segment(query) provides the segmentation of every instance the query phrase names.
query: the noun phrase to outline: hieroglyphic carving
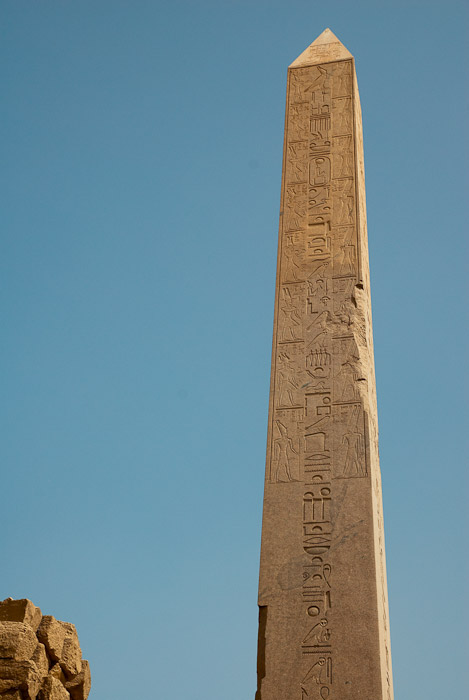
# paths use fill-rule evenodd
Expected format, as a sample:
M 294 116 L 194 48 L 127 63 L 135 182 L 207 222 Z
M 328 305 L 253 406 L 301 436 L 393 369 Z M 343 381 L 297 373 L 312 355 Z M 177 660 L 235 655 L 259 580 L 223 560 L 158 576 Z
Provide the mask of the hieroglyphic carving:
M 288 586 L 297 592 L 302 620 L 295 620 L 295 632 L 302 664 L 295 691 L 281 699 L 340 700 L 341 689 L 334 684 L 333 662 L 337 637 L 337 618 L 344 614 L 334 596 L 334 548 L 353 537 L 350 533 L 363 520 L 348 521 L 342 533 L 334 529 L 348 489 L 362 486 L 370 476 L 367 434 L 367 410 L 362 365 L 363 323 L 358 321 L 355 293 L 359 278 L 360 249 L 358 239 L 359 214 L 356 186 L 357 169 L 353 103 L 353 60 L 341 60 L 336 62 L 292 68 L 289 73 L 282 218 L 280 246 L 271 413 L 267 480 L 273 490 L 301 498 L 302 551 L 297 553 L 301 558 L 302 582 Z M 300 518 L 300 503 L 292 517 Z
M 299 481 L 299 462 L 300 450 L 299 439 L 288 424 L 280 420 L 276 420 L 276 436 L 273 442 L 273 452 L 271 466 L 271 481 L 275 483 Z
M 304 313 L 303 302 L 303 285 L 299 284 L 285 284 L 281 290 L 281 296 L 279 306 L 279 312 L 280 342 L 294 342 L 303 339 L 303 317 Z

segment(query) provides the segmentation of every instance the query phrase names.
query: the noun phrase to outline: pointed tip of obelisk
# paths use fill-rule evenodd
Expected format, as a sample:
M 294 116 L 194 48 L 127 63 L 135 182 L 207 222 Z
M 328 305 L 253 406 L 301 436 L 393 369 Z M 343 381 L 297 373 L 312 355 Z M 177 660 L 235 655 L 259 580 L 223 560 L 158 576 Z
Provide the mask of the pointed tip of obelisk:
M 345 47 L 329 28 L 326 28 L 306 50 L 301 53 L 299 57 L 288 67 L 293 68 L 327 62 L 343 60 L 353 58 L 352 54 Z

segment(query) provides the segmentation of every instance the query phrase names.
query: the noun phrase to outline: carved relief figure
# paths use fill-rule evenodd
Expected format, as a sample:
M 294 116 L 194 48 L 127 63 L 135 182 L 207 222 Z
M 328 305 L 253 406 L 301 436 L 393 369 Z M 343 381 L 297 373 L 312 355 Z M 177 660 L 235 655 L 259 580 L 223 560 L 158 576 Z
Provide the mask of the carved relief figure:
M 274 440 L 271 470 L 271 481 L 275 483 L 284 482 L 289 482 L 299 480 L 292 473 L 292 466 L 294 458 L 300 453 L 295 448 L 293 441 L 289 435 L 287 427 L 278 420 L 276 420 L 276 425 L 280 436 Z
M 285 207 L 286 211 L 286 223 L 285 230 L 300 230 L 303 226 L 305 222 L 304 219 L 307 212 L 307 197 L 297 196 L 293 187 L 288 187 L 286 194 L 286 203 Z
M 302 277 L 301 261 L 301 253 L 299 248 L 296 244 L 295 235 L 290 233 L 286 235 L 286 244 L 284 248 L 284 261 L 282 265 L 282 278 L 284 282 L 292 282 L 301 281 Z
M 361 421 L 362 413 L 360 406 L 356 404 L 344 407 L 347 418 L 347 431 L 342 438 L 342 446 L 345 451 L 344 466 L 342 476 L 347 478 L 354 477 L 367 476 L 365 448 L 365 442 L 363 434 L 359 429 L 358 426 Z
M 354 273 L 355 269 L 355 246 L 348 243 L 341 246 L 342 256 L 342 261 L 341 259 L 339 274 L 344 275 L 350 275 Z
M 305 88 L 304 83 L 305 73 L 298 69 L 290 72 L 290 94 L 291 102 L 301 102 L 305 100 L 304 91 Z
M 298 304 L 298 299 L 287 286 L 282 289 L 282 298 L 280 306 L 281 317 L 280 330 L 280 337 L 283 342 L 290 341 L 301 340 L 303 331 L 302 326 L 302 319 Z
M 345 62 L 336 64 L 333 85 L 334 96 L 350 96 L 352 87 L 351 72 L 351 68 L 349 62 Z
M 333 180 L 333 223 L 337 225 L 344 225 L 353 223 L 354 196 L 353 195 L 353 179 L 344 179 L 342 180 Z
M 337 376 L 336 380 L 341 394 L 337 398 L 341 401 L 353 401 L 359 397 L 357 386 L 357 381 L 359 377 L 359 373 L 354 362 L 349 360 L 342 364 L 340 371 Z
M 364 439 L 362 433 L 351 431 L 349 431 L 343 435 L 342 444 L 346 446 L 346 451 L 343 474 L 344 477 L 366 476 L 367 472 L 364 457 Z
M 333 163 L 333 175 L 335 178 L 339 177 L 351 177 L 353 174 L 353 161 L 352 138 L 349 134 L 345 136 L 340 136 L 333 139 L 334 148 Z
M 297 404 L 298 381 L 295 377 L 295 372 L 296 368 L 294 364 L 287 353 L 280 353 L 278 364 L 277 379 L 278 407 L 286 407 L 293 406 Z
M 304 139 L 309 137 L 309 107 L 308 103 L 295 103 L 290 106 L 289 128 L 291 135 L 295 138 Z
M 351 133 L 352 127 L 351 100 L 347 97 L 342 98 L 338 98 L 333 101 L 333 125 L 335 134 L 346 134 Z
M 297 160 L 289 160 L 287 164 L 288 180 L 290 182 L 302 182 L 306 181 L 307 163 Z
M 308 163 L 307 161 L 308 145 L 307 141 L 289 141 L 287 148 L 287 183 L 299 183 L 306 182 L 307 178 L 307 173 Z

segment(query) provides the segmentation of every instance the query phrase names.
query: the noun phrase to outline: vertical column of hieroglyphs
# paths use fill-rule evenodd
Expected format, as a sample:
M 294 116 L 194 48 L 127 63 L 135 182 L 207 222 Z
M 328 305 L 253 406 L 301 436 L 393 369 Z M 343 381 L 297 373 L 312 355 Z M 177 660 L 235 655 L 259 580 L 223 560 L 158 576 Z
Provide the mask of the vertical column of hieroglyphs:
M 314 66 L 310 88 L 310 117 L 307 248 L 308 258 L 305 354 L 305 367 L 308 379 L 305 389 L 305 444 L 303 514 L 303 550 L 306 555 L 303 573 L 302 665 L 300 697 L 333 698 L 335 671 L 335 656 L 338 612 L 334 586 L 335 569 L 332 545 L 335 533 L 336 491 L 334 480 L 340 460 L 337 450 L 337 410 L 344 410 L 355 420 L 356 393 L 352 367 L 339 359 L 346 355 L 353 341 L 342 329 L 341 318 L 347 316 L 347 298 L 355 282 L 356 234 L 354 215 L 354 179 L 351 90 L 351 61 Z
M 304 409 L 305 297 L 305 273 L 304 236 L 307 223 L 308 197 L 309 100 L 305 88 L 309 69 L 299 71 L 289 82 L 289 95 L 287 114 L 286 155 L 283 192 L 284 208 L 282 235 L 279 244 L 279 276 L 276 344 L 274 358 L 275 365 L 273 391 L 274 403 L 271 413 L 270 440 L 270 483 L 300 482 L 302 475 L 302 444 Z

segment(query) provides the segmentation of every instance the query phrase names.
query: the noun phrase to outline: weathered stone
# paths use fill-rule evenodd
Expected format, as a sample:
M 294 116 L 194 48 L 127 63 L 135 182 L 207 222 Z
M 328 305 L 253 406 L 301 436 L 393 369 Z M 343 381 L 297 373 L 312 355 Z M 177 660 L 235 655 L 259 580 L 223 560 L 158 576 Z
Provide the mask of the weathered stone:
M 4 659 L 27 660 L 31 658 L 37 646 L 37 639 L 34 631 L 30 626 L 22 622 L 2 621 L 0 624 L 0 658 Z
M 15 600 L 11 598 L 8 598 L 0 602 L 0 621 L 22 622 L 32 627 L 34 631 L 36 631 L 41 621 L 42 615 L 40 609 L 33 604 L 29 599 L 21 599 Z
M 59 663 L 57 661 L 51 668 L 49 672 L 49 675 L 54 677 L 56 678 L 65 685 L 66 679 L 65 675 Z
M 61 657 L 65 639 L 67 632 L 62 623 L 56 620 L 55 617 L 49 615 L 47 616 L 43 616 L 41 623 L 37 631 L 37 636 L 40 642 L 44 644 L 48 653 L 52 660 L 59 661 Z
M 49 672 L 49 660 L 46 653 L 45 646 L 41 643 L 37 643 L 35 651 L 31 659 L 36 665 L 38 670 L 38 673 L 41 679 L 45 678 Z
M 41 679 L 36 664 L 31 661 L 0 660 L 0 692 L 12 690 L 21 690 L 28 700 L 35 700 L 41 684 Z
M 70 693 L 72 700 L 87 700 L 91 687 L 91 678 L 89 664 L 87 660 L 82 660 L 82 671 L 69 681 L 65 683 L 65 686 Z
M 70 700 L 70 695 L 61 682 L 56 677 L 49 675 L 45 680 L 39 693 L 38 700 Z
M 20 690 L 15 690 L 17 691 L 8 691 L 4 693 L 1 694 L 0 697 L 3 700 L 22 700 L 22 696 Z
M 43 616 L 39 626 L 37 618 L 41 611 L 28 600 L 14 600 L 10 598 L 0 603 L 0 696 L 10 700 L 70 700 L 71 694 L 74 700 L 86 700 L 90 692 L 91 680 L 88 662 L 82 660 L 80 647 L 76 629 L 73 624 L 56 620 L 53 616 Z M 49 670 L 51 658 L 53 663 Z
M 64 640 L 62 652 L 59 661 L 67 676 L 76 676 L 82 669 L 82 654 L 75 626 L 73 624 L 59 621 L 59 623 L 65 631 L 66 635 Z
M 393 700 L 378 443 L 366 219 L 361 113 L 353 56 L 328 29 L 289 66 L 279 244 L 259 592 L 258 688 L 255 700 L 356 700 Z

